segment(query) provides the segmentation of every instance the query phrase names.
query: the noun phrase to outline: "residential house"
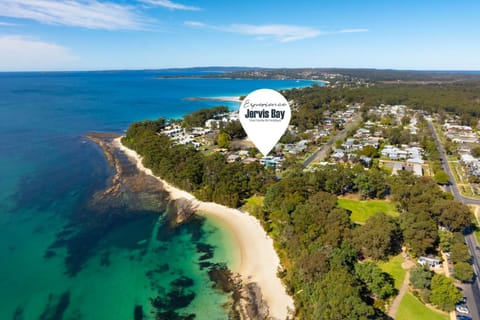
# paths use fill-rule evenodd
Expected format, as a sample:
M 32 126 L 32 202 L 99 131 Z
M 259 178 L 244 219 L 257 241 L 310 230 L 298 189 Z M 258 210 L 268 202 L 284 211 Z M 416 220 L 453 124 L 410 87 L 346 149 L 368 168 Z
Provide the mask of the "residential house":
M 431 257 L 421 256 L 420 257 L 418 260 L 418 263 L 423 266 L 427 266 L 431 268 L 440 268 L 442 267 L 442 263 L 440 259 Z

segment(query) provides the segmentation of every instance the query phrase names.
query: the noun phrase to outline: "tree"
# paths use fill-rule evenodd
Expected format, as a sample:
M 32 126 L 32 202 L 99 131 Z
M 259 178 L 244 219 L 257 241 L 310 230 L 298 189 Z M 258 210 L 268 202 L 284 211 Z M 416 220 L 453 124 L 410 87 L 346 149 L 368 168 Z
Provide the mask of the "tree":
M 430 299 L 431 302 L 441 309 L 445 311 L 450 311 L 454 310 L 456 304 L 462 297 L 460 291 L 455 287 L 453 279 L 448 278 L 443 275 L 439 274 L 435 274 L 432 279 L 431 284 L 431 291 L 432 291 Z
M 345 268 L 350 271 L 353 270 L 354 266 L 357 262 L 358 254 L 357 250 L 348 242 L 344 241 L 339 248 L 334 248 L 330 255 L 329 260 L 330 269 L 337 269 L 341 267 Z
M 359 263 L 355 265 L 355 273 L 360 280 L 364 283 L 372 294 L 377 298 L 381 299 L 385 299 L 391 296 L 395 293 L 394 282 L 393 278 L 389 274 L 385 273 L 373 262 L 368 261 L 363 263 Z
M 448 155 L 452 155 L 454 153 L 455 149 L 455 143 L 450 139 L 446 139 L 444 145 L 443 145 L 445 150 Z
M 290 130 L 286 130 L 285 132 L 280 139 L 279 142 L 285 144 L 289 144 L 294 143 L 300 140 L 295 136 L 295 135 L 290 132 Z
M 416 256 L 423 254 L 429 250 L 434 248 L 438 233 L 437 222 L 425 212 L 418 212 L 410 211 L 402 214 L 400 217 L 404 241 Z
M 469 208 L 465 205 L 459 202 L 451 200 L 445 200 L 438 203 L 441 207 L 440 208 L 436 207 L 439 211 L 440 215 L 439 218 L 439 222 L 450 231 L 455 232 L 463 232 L 465 228 L 471 224 L 471 213 Z
M 465 262 L 460 262 L 455 264 L 453 268 L 454 272 L 454 277 L 459 280 L 463 282 L 471 282 L 473 278 L 473 270 L 471 265 Z
M 468 262 L 471 258 L 468 248 L 464 242 L 463 241 L 459 241 L 459 242 L 454 243 L 451 248 L 451 252 L 450 257 L 453 263 Z
M 336 148 L 341 148 L 343 143 L 345 142 L 341 139 L 338 140 L 336 140 L 335 143 Z
M 374 146 L 370 145 L 367 145 L 363 147 L 362 150 L 359 151 L 359 155 L 364 155 L 371 158 L 375 157 L 377 154 L 377 150 Z
M 471 153 L 473 157 L 478 158 L 480 158 L 480 145 L 477 145 L 471 149 Z
M 236 138 L 240 139 L 246 137 L 246 134 L 239 120 L 235 120 L 237 121 L 230 121 L 223 127 L 222 132 L 224 132 L 228 134 L 231 138 Z
M 434 180 L 437 181 L 435 182 L 441 185 L 445 185 L 449 183 L 449 177 L 447 173 L 445 171 L 441 170 L 439 171 L 437 171 L 434 176 Z
M 228 107 L 224 106 L 216 106 L 218 107 L 200 109 L 193 112 L 184 116 L 183 123 L 185 127 L 197 127 L 204 126 L 205 122 L 209 119 L 214 118 L 222 114 L 229 112 Z
M 217 138 L 217 144 L 219 148 L 226 148 L 226 149 L 230 148 L 231 139 L 229 135 L 226 133 L 224 132 L 220 132 Z
M 410 122 L 410 116 L 408 115 L 406 115 L 402 117 L 401 122 L 403 126 L 405 126 L 409 124 Z
M 431 272 L 428 268 L 418 265 L 411 269 L 410 274 L 410 282 L 412 287 L 416 289 L 419 297 L 425 303 L 430 303 L 431 289 L 431 280 L 433 276 L 433 272 Z
M 151 168 L 154 174 L 179 187 L 193 193 L 202 200 L 217 202 L 232 207 L 237 207 L 246 199 L 255 193 L 261 193 L 265 191 L 265 187 L 272 181 L 271 174 L 262 166 L 258 164 L 247 165 L 240 162 L 226 163 L 225 156 L 220 154 L 206 155 L 196 150 L 190 145 L 176 145 L 168 136 L 156 134 L 158 130 L 165 122 L 160 120 L 158 121 L 146 121 L 135 123 L 131 125 L 122 141 L 126 146 L 135 150 L 143 157 L 145 166 Z M 229 140 L 228 134 L 220 133 L 220 145 L 226 147 Z M 208 114 L 208 109 L 205 114 L 198 115 L 200 118 Z M 193 117 L 191 121 L 198 121 L 197 117 Z
M 322 280 L 315 285 L 315 291 L 312 293 L 308 293 L 309 299 L 313 300 L 310 304 L 312 307 L 306 316 L 300 318 L 309 319 L 334 320 L 339 319 L 367 319 L 375 314 L 373 308 L 366 303 L 361 298 L 361 289 L 354 277 L 344 269 L 341 268 L 336 270 L 332 270 L 325 275 Z
M 385 183 L 386 176 L 385 172 L 376 168 L 366 171 L 361 167 L 359 167 L 359 171 L 354 174 L 357 178 L 354 178 L 354 187 L 358 190 L 362 197 L 377 198 L 383 199 L 389 193 L 390 189 Z
M 310 197 L 305 204 L 300 204 L 292 214 L 294 231 L 298 236 L 301 242 L 307 247 L 313 243 L 320 243 L 324 246 L 337 246 L 341 244 L 343 238 L 349 234 L 350 220 L 345 209 L 336 208 L 336 198 L 329 193 L 321 192 L 317 192 Z
M 388 255 L 393 254 L 398 246 L 398 227 L 396 221 L 391 217 L 381 212 L 369 218 L 368 218 L 364 225 L 359 227 L 354 230 L 354 241 L 359 251 L 361 251 L 365 257 L 370 257 L 374 259 L 386 259 Z
M 451 250 L 451 248 L 454 242 L 454 235 L 452 232 L 446 231 L 440 231 L 439 234 L 439 240 L 440 238 L 439 245 L 439 249 L 443 251 L 444 252 L 450 252 Z
M 410 282 L 415 289 L 424 290 L 426 289 L 429 290 L 431 286 L 431 282 L 433 275 L 433 274 L 429 269 L 419 265 L 416 265 L 415 267 L 411 269 L 410 274 Z

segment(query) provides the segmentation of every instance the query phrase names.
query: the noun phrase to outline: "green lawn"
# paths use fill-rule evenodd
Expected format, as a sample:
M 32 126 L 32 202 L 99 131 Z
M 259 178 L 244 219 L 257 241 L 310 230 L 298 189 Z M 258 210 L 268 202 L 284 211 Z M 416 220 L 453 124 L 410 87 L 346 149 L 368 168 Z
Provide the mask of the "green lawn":
M 454 176 L 456 182 L 459 183 L 463 183 L 460 176 L 459 175 L 457 169 L 456 164 L 449 161 L 449 165 L 452 170 L 451 170 Z
M 386 262 L 382 262 L 378 263 L 378 266 L 385 272 L 389 274 L 394 278 L 395 282 L 395 287 L 398 291 L 400 289 L 402 285 L 405 278 L 406 272 L 406 270 L 402 268 L 401 264 L 402 264 L 404 260 L 401 253 Z
M 370 217 L 380 212 L 383 212 L 388 215 L 393 216 L 398 216 L 399 214 L 394 203 L 384 200 L 369 200 L 361 201 L 346 199 L 338 199 L 338 205 L 341 207 L 352 211 L 351 220 L 357 223 L 363 223 Z
M 480 243 L 480 230 L 476 230 L 475 232 L 474 230 L 474 234 L 478 243 Z
M 404 296 L 401 302 L 395 318 L 397 320 L 409 320 L 413 319 L 418 320 L 448 320 L 449 318 L 447 314 L 434 311 L 430 309 L 422 303 L 409 292 L 407 292 Z M 404 260 L 401 253 L 386 262 L 382 262 L 378 264 L 381 269 L 392 276 L 395 281 L 395 287 L 398 291 L 402 285 L 405 278 L 406 272 L 401 266 L 401 265 Z
M 472 212 L 472 217 L 473 231 L 474 234 L 478 243 L 480 243 L 480 232 L 479 221 L 475 218 L 473 213 Z
M 245 204 L 242 207 L 243 210 L 248 212 L 252 213 L 256 210 L 260 209 L 263 205 L 264 198 L 265 197 L 261 196 L 254 195 L 252 196 L 246 200 Z
M 420 320 L 448 320 L 449 318 L 448 314 L 435 311 L 430 309 L 423 304 L 408 291 L 403 298 L 401 302 L 395 318 L 397 320 L 409 320 L 413 319 Z

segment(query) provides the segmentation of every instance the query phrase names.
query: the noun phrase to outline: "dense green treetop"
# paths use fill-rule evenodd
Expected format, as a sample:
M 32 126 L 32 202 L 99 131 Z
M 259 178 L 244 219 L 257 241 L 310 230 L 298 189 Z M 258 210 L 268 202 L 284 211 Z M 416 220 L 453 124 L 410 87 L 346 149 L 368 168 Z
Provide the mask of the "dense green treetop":
M 228 107 L 224 106 L 216 106 L 218 107 L 200 109 L 193 112 L 184 116 L 183 122 L 186 127 L 204 127 L 206 120 L 210 119 L 215 118 L 222 114 L 228 113 L 229 111 Z
M 428 177 L 418 178 L 405 171 L 393 176 L 375 166 L 369 171 L 360 166 L 351 167 L 340 165 L 321 167 L 312 172 L 304 172 L 302 168 L 293 166 L 276 182 L 273 173 L 257 162 L 246 164 L 239 162 L 227 163 L 225 156 L 219 153 L 205 154 L 187 145 L 176 145 L 167 137 L 157 133 L 165 126 L 166 120 L 136 122 L 131 125 L 122 141 L 127 146 L 137 151 L 143 158 L 144 164 L 160 177 L 181 188 L 193 193 L 201 200 L 217 202 L 232 207 L 238 207 L 252 195 L 265 195 L 264 204 L 255 214 L 274 241 L 284 268 L 279 274 L 286 283 L 289 293 L 294 297 L 297 316 L 302 319 L 365 319 L 382 317 L 382 309 L 372 302 L 393 295 L 391 280 L 378 270 L 372 262 L 360 262 L 364 258 L 386 259 L 404 245 L 416 256 L 434 251 L 439 242 L 450 249 L 458 271 L 463 280 L 470 276 L 464 265 L 467 258 L 464 248 L 457 244 L 455 237 L 439 236 L 439 225 L 451 231 L 463 231 L 471 222 L 468 208 L 454 201 L 440 190 L 434 180 Z M 350 89 L 314 88 L 289 90 L 286 95 L 295 100 L 296 115 L 292 119 L 301 127 L 308 127 L 319 123 L 328 108 L 341 109 L 345 102 L 377 103 L 386 96 L 401 94 L 397 89 L 385 89 L 367 97 L 367 88 Z M 364 198 L 389 198 L 397 204 L 400 215 L 399 219 L 380 214 L 374 216 L 361 226 L 355 226 L 350 220 L 349 211 L 338 207 L 336 196 L 357 192 Z M 433 303 L 446 310 L 450 309 L 456 294 L 443 279 L 436 279 L 427 285 L 428 275 L 419 271 L 416 287 L 423 288 Z M 229 140 L 243 136 L 237 122 L 220 127 L 219 145 L 228 146 Z M 186 116 L 185 123 L 189 126 L 201 126 L 206 120 L 226 111 L 220 107 L 214 111 L 201 110 L 193 116 Z M 397 138 L 399 143 L 408 138 L 400 128 L 387 133 Z M 423 139 L 422 143 L 431 148 L 432 154 L 437 149 L 432 141 Z M 407 94 L 399 103 L 414 98 Z M 373 155 L 373 150 L 363 150 L 364 154 Z
M 462 297 L 460 291 L 456 288 L 454 284 L 453 279 L 445 277 L 444 275 L 439 274 L 435 274 L 432 279 L 431 284 L 431 294 L 430 301 L 434 304 L 441 309 L 446 311 L 450 311 L 454 310 L 456 304 Z
M 273 176 L 260 164 L 256 162 L 245 164 L 239 162 L 227 163 L 225 157 L 220 154 L 206 155 L 196 150 L 190 145 L 176 145 L 167 136 L 157 133 L 161 127 L 158 121 L 143 121 L 131 125 L 122 141 L 126 146 L 135 150 L 142 156 L 144 165 L 151 169 L 157 175 L 176 186 L 193 193 L 202 200 L 217 202 L 232 207 L 239 207 L 244 200 L 256 193 L 262 194 L 266 188 L 273 180 Z M 228 137 L 224 142 L 228 143 Z

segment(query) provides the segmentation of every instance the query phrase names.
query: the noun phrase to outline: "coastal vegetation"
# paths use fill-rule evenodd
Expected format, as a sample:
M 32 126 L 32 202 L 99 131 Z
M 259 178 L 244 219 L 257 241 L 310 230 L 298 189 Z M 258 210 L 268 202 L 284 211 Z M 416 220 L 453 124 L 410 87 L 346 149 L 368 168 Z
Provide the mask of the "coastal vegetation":
M 395 293 L 393 279 L 375 266 L 366 264 L 365 259 L 382 260 L 398 253 L 401 246 L 406 246 L 411 253 L 417 256 L 435 251 L 439 240 L 438 225 L 457 233 L 470 224 L 469 208 L 452 200 L 438 188 L 436 183 L 429 177 L 418 178 L 407 172 L 391 177 L 380 169 L 366 170 L 357 167 L 327 166 L 310 173 L 295 167 L 285 172 L 281 180 L 275 183 L 273 172 L 256 163 L 244 164 L 240 162 L 227 163 L 225 157 L 219 153 L 206 155 L 187 145 L 175 145 L 168 137 L 157 133 L 166 124 L 164 120 L 139 122 L 132 124 L 122 142 L 139 153 L 143 158 L 144 164 L 157 175 L 181 188 L 194 193 L 199 199 L 216 202 L 232 207 L 238 207 L 247 200 L 256 207 L 255 214 L 273 238 L 285 269 L 280 273 L 295 301 L 297 315 L 303 319 L 333 319 L 340 313 L 342 318 L 356 318 L 381 317 L 385 303 Z M 351 212 L 338 204 L 336 196 L 356 192 L 366 198 L 379 198 L 390 197 L 399 213 L 399 217 L 392 217 L 392 207 L 377 208 L 388 212 L 371 215 L 361 227 L 351 223 Z M 259 208 L 260 202 L 251 200 L 253 195 L 264 195 L 263 206 Z M 465 262 L 459 256 L 458 263 Z M 366 277 L 367 272 L 374 278 Z
M 143 157 L 144 164 L 157 175 L 178 187 L 193 193 L 201 200 L 212 201 L 236 208 L 242 205 L 259 219 L 265 229 L 272 237 L 284 268 L 278 272 L 295 302 L 296 317 L 303 319 L 352 319 L 385 318 L 385 307 L 396 293 L 405 275 L 398 263 L 391 265 L 387 261 L 393 257 L 400 259 L 400 248 L 404 247 L 412 257 L 450 251 L 456 278 L 466 282 L 473 278 L 468 265 L 468 251 L 462 239 L 462 233 L 472 222 L 469 208 L 453 200 L 450 194 L 440 191 L 437 183 L 444 183 L 437 148 L 426 130 L 419 140 L 434 168 L 435 177 L 417 177 L 403 170 L 395 176 L 375 165 L 367 171 L 361 165 L 347 166 L 342 165 L 322 166 L 310 172 L 292 164 L 278 179 L 273 171 L 255 162 L 247 164 L 238 161 L 227 163 L 225 156 L 219 153 L 204 154 L 187 145 L 176 145 L 167 137 L 158 133 L 166 121 L 158 120 L 132 124 L 122 141 L 126 146 L 135 150 Z M 462 121 L 469 122 L 479 115 L 478 82 L 435 84 L 401 84 L 377 83 L 373 86 L 341 87 L 325 87 L 315 86 L 283 92 L 289 101 L 294 100 L 292 122 L 302 131 L 321 123 L 324 113 L 342 109 L 346 104 L 360 104 L 365 112 L 371 106 L 382 104 L 405 104 L 423 110 L 443 112 L 455 112 L 462 115 Z M 434 312 L 422 305 L 418 299 L 444 310 L 451 310 L 459 295 L 450 279 L 415 269 L 412 273 L 413 294 L 407 293 L 397 315 L 405 319 L 415 309 L 419 313 L 442 319 L 443 315 Z M 206 120 L 224 112 L 219 109 L 213 113 L 205 110 L 185 117 L 184 122 L 188 126 L 203 125 Z M 398 145 L 413 138 L 399 126 L 388 129 L 387 136 Z M 219 128 L 218 145 L 228 148 L 231 139 L 238 137 L 233 128 Z M 364 202 L 336 198 L 356 193 Z M 366 155 L 375 156 L 374 150 L 362 150 Z
M 239 207 L 244 200 L 255 194 L 263 194 L 268 186 L 274 181 L 273 173 L 257 162 L 246 164 L 239 162 L 227 163 L 225 156 L 219 153 L 203 154 L 190 145 L 184 145 L 174 144 L 170 138 L 158 133 L 165 125 L 165 119 L 161 119 L 154 121 L 147 121 L 132 123 L 121 142 L 126 146 L 134 150 L 142 156 L 144 164 L 153 171 L 153 173 L 180 188 L 193 193 L 201 200 L 216 202 L 231 207 Z
M 379 294 L 371 284 L 373 280 L 367 280 L 358 273 L 359 264 L 365 264 L 368 259 L 383 260 L 398 253 L 401 246 L 406 246 L 408 251 L 417 256 L 435 252 L 438 244 L 438 225 L 442 226 L 448 230 L 462 230 L 470 223 L 466 221 L 470 216 L 468 208 L 448 199 L 431 178 L 418 178 L 406 172 L 387 180 L 391 198 L 397 203 L 400 214 L 398 218 L 381 213 L 371 216 L 363 226 L 355 226 L 350 220 L 349 211 L 339 206 L 334 195 L 326 191 L 325 186 L 315 184 L 324 173 L 320 172 L 308 173 L 298 171 L 287 174 L 282 180 L 268 188 L 265 196 L 263 222 L 275 241 L 276 246 L 288 268 L 281 273 L 296 300 L 297 311 L 302 319 L 334 319 L 324 312 L 325 308 L 342 308 L 358 318 L 367 317 L 381 313 L 382 300 L 393 294 Z M 459 226 L 450 219 L 450 208 L 458 206 L 459 210 L 452 214 L 458 215 L 460 221 Z M 445 287 L 454 287 L 440 281 L 440 288 L 448 291 L 439 291 L 438 295 L 442 296 L 451 294 Z M 325 295 L 322 291 L 324 287 L 335 288 L 336 295 Z M 340 297 L 345 298 L 350 298 L 348 305 L 335 305 Z M 388 281 L 393 286 L 393 278 L 379 276 L 375 281 Z M 432 303 L 444 308 L 443 301 L 433 299 Z M 318 305 L 321 298 L 324 304 L 320 310 Z M 354 185 L 353 181 L 347 182 L 347 185 Z M 361 294 L 362 291 L 370 294 Z
M 209 119 L 215 118 L 230 111 L 227 106 L 218 106 L 211 108 L 204 108 L 200 109 L 188 114 L 183 117 L 183 122 L 186 127 L 200 127 L 204 126 L 205 122 Z

